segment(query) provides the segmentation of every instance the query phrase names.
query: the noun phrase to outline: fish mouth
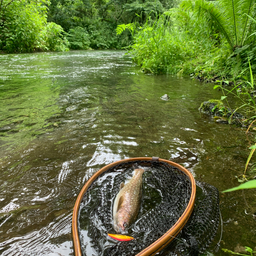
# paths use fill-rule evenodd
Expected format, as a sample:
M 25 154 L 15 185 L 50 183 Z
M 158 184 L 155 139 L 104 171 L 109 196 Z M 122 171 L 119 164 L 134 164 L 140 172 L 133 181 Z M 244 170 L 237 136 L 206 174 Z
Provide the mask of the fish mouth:
M 115 231 L 120 234 L 125 234 L 128 232 L 125 231 L 125 227 L 123 227 L 119 225 L 115 224 L 114 227 Z

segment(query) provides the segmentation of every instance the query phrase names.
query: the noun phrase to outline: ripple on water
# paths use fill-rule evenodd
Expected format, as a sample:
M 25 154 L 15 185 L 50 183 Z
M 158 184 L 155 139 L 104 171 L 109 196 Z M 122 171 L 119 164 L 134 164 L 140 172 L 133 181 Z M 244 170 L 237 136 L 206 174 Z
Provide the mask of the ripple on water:
M 56 218 L 55 222 L 50 222 L 47 226 L 40 229 L 35 229 L 35 231 L 9 239 L 1 243 L 0 244 L 0 249 L 1 255 L 5 256 L 28 255 L 69 255 L 72 247 L 71 236 L 70 232 L 71 228 L 71 224 L 70 220 L 72 217 L 72 213 L 64 213 Z

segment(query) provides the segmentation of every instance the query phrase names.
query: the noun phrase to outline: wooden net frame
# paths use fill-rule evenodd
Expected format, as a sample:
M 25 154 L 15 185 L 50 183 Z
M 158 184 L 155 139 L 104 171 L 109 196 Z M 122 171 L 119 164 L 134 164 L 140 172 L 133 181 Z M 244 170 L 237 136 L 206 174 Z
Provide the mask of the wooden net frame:
M 79 237 L 78 224 L 78 220 L 80 204 L 84 196 L 88 189 L 95 180 L 103 173 L 115 166 L 124 163 L 138 161 L 157 161 L 166 163 L 172 166 L 177 168 L 181 171 L 187 176 L 191 183 L 191 195 L 188 203 L 186 208 L 183 213 L 175 224 L 164 234 L 158 239 L 140 252 L 135 256 L 143 256 L 154 255 L 158 252 L 162 250 L 177 236 L 189 219 L 193 210 L 195 201 L 196 191 L 196 183 L 194 178 L 188 170 L 182 166 L 174 162 L 168 160 L 152 157 L 139 157 L 135 158 L 131 158 L 118 161 L 107 165 L 102 168 L 93 175 L 85 184 L 81 190 L 76 200 L 73 211 L 72 224 L 72 232 L 75 256 L 82 256 L 81 245 Z

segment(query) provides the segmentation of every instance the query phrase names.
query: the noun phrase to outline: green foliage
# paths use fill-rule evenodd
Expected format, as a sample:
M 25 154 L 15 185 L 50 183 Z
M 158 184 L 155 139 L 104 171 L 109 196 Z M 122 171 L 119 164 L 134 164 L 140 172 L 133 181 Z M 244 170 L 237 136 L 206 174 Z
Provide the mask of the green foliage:
M 51 0 L 51 5 L 49 6 L 48 21 L 54 22 L 62 26 L 65 31 L 67 32 L 72 28 L 74 28 L 78 26 L 83 27 L 87 24 L 91 22 L 89 21 L 96 15 L 97 11 L 92 1 L 88 0 L 67 0 L 69 1 L 63 0 Z
M 245 176 L 245 173 L 248 167 L 250 161 L 254 153 L 256 148 L 256 144 L 252 146 L 248 149 L 252 149 L 251 150 L 246 162 L 244 174 Z
M 236 187 L 229 189 L 228 189 L 224 191 L 222 191 L 223 193 L 228 192 L 230 192 L 243 189 L 251 189 L 256 188 L 256 180 L 253 180 L 249 181 Z
M 124 7 L 126 16 L 130 17 L 132 22 L 136 21 L 144 23 L 148 17 L 154 19 L 156 18 L 165 11 L 164 10 L 162 3 L 160 1 L 156 0 L 157 1 L 141 1 L 143 2 L 137 1 L 133 1 L 135 2 L 125 4 Z
M 77 50 L 84 50 L 89 49 L 90 42 L 89 37 L 89 35 L 85 28 L 80 27 L 76 27 L 69 30 L 67 38 L 70 44 L 70 49 Z
M 123 33 L 122 35 L 118 36 L 116 33 L 116 25 L 107 22 L 103 22 L 98 20 L 99 21 L 95 21 L 95 23 L 88 26 L 88 31 L 90 42 L 90 47 L 94 49 L 120 49 L 123 47 L 128 45 L 131 39 L 131 36 L 127 33 Z
M 132 34 L 133 34 L 135 29 L 135 25 L 134 23 L 131 23 L 127 24 L 121 24 L 117 26 L 116 30 L 116 34 L 119 35 L 121 35 L 127 28 L 131 33 Z
M 143 24 L 148 17 L 155 19 L 166 10 L 174 5 L 174 0 L 153 0 L 149 1 L 135 0 L 130 1 L 124 0 L 74 0 L 70 1 L 62 0 L 52 0 L 49 9 L 48 21 L 52 21 L 62 26 L 66 32 L 70 35 L 68 39 L 71 44 L 72 49 L 78 48 L 81 49 L 85 47 L 83 42 L 85 37 L 83 36 L 79 38 L 76 32 L 70 29 L 82 28 L 87 32 L 90 43 L 89 47 L 96 49 L 108 49 L 112 48 L 119 49 L 130 45 L 132 41 L 133 31 L 133 25 L 138 23 Z M 128 25 L 124 28 L 121 24 L 132 24 Z M 123 31 L 127 28 L 127 31 Z
M 32 52 L 38 50 L 63 50 L 67 48 L 63 34 L 63 29 L 58 25 L 54 23 L 47 23 L 47 7 L 48 1 L 34 1 L 20 0 L 8 1 L 6 0 L 2 2 L 0 10 L 0 50 L 11 53 L 12 52 Z
M 245 109 L 245 112 L 249 117 L 245 122 L 244 124 L 247 125 L 255 119 L 256 110 L 256 106 L 255 97 L 251 92 L 254 88 L 254 83 L 253 72 L 249 61 L 250 81 L 243 82 L 243 81 L 238 82 L 234 82 L 233 86 L 231 88 L 226 86 L 230 84 L 229 83 L 228 81 L 221 80 L 217 80 L 218 84 L 214 85 L 214 89 L 219 89 L 223 92 L 223 96 L 221 96 L 222 100 L 224 99 L 229 106 L 229 97 L 232 96 L 232 98 L 236 98 L 237 100 L 237 104 L 238 106 L 235 111 L 239 109 Z M 248 160 L 247 162 L 245 170 L 245 172 L 248 165 Z
M 247 62 L 249 57 L 253 64 L 252 67 L 254 71 L 256 68 L 255 61 L 256 63 L 255 55 L 256 51 L 255 44 L 255 36 L 256 25 L 254 17 L 255 13 L 254 8 L 255 4 L 255 0 L 235 0 L 231 1 L 227 0 L 213 1 L 205 1 L 199 0 L 195 1 L 187 0 L 181 2 L 181 8 L 182 8 L 195 14 L 204 23 L 208 25 L 208 29 L 212 37 L 217 36 L 218 40 L 226 42 L 229 47 L 229 56 L 226 57 L 226 61 L 222 64 L 224 72 L 221 74 L 225 76 L 237 77 L 249 73 Z
M 68 46 L 72 49 L 86 49 L 90 48 L 99 49 L 108 49 L 112 48 L 119 49 L 128 46 L 132 42 L 134 30 L 133 24 L 137 22 L 143 24 L 148 17 L 155 19 L 168 8 L 172 7 L 175 0 L 158 0 L 144 1 L 140 0 L 132 1 L 123 0 L 119 1 L 115 0 L 54 0 L 51 1 L 47 0 L 0 0 L 0 50 L 7 52 L 31 52 L 41 50 L 59 51 L 67 50 Z M 122 31 L 122 26 L 116 27 L 120 24 L 132 24 L 126 25 L 127 31 Z M 65 37 L 68 36 L 68 42 Z
M 64 35 L 64 31 L 62 27 L 52 22 L 48 22 L 44 28 L 41 34 L 43 40 L 41 46 L 44 50 L 51 51 L 67 51 L 69 43 L 68 42 Z
M 253 251 L 253 249 L 249 247 L 245 246 L 245 253 L 240 253 L 234 252 L 230 250 L 222 248 L 224 249 L 221 250 L 232 255 L 248 256 L 253 256 L 256 252 L 256 251 Z M 246 253 L 247 251 L 248 253 L 248 254 Z
M 248 15 L 252 15 L 253 11 L 254 0 L 231 0 L 233 1 L 225 0 L 221 0 L 217 2 L 211 2 L 199 0 L 195 1 L 187 0 L 181 3 L 181 7 L 185 9 L 190 9 L 200 17 L 205 20 L 208 24 L 213 33 L 218 30 L 225 38 L 229 45 L 231 49 L 238 47 L 242 47 L 248 39 L 248 33 L 251 29 L 250 25 L 251 25 Z
M 208 55 L 213 51 L 215 40 L 209 38 L 208 32 L 200 33 L 202 25 L 197 18 L 192 17 L 190 14 L 179 9 L 172 9 L 160 17 L 158 21 L 153 23 L 149 20 L 144 26 L 136 31 L 134 38 L 134 44 L 131 52 L 136 62 L 140 65 L 145 72 L 179 74 L 188 74 L 193 72 L 194 67 L 189 67 L 185 64 L 194 60 L 200 61 L 198 58 L 198 53 L 205 53 Z
M 218 78 L 239 80 L 250 79 L 250 71 L 248 67 L 248 59 L 251 61 L 251 70 L 256 71 L 256 21 L 254 12 L 255 0 L 235 0 L 231 1 L 227 0 L 213 1 L 195 0 L 183 0 L 178 8 L 173 8 L 166 12 L 161 16 L 157 22 L 153 23 L 149 21 L 135 32 L 135 43 L 132 52 L 137 63 L 146 71 L 156 73 L 162 72 L 192 75 L 197 78 L 209 80 Z M 120 27 L 120 32 L 124 28 Z
M 1 48 L 8 52 L 30 52 L 34 51 L 40 37 L 40 33 L 46 24 L 46 9 L 41 6 L 41 4 L 37 5 L 36 3 L 32 2 L 28 4 L 24 1 L 12 1 L 7 7 L 4 13 L 2 12 L 1 14 L 3 22 L 1 28 L 1 39 L 2 43 Z

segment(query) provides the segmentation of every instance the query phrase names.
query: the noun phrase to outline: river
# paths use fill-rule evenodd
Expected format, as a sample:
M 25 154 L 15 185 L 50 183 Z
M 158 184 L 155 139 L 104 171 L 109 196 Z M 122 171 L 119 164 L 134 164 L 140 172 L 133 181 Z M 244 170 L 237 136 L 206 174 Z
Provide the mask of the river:
M 133 157 L 156 156 L 177 162 L 192 172 L 196 179 L 207 182 L 217 187 L 219 191 L 239 185 L 237 176 L 241 175 L 249 152 L 248 148 L 254 135 L 245 135 L 245 128 L 215 123 L 211 118 L 200 115 L 198 109 L 202 101 L 210 99 L 219 99 L 221 95 L 211 84 L 204 84 L 188 78 L 180 78 L 164 75 L 155 76 L 143 74 L 124 51 L 73 51 L 62 53 L 45 53 L 0 55 L 0 173 L 0 255 L 73 255 L 73 248 L 71 230 L 72 210 L 78 193 L 91 175 L 105 165 L 121 159 Z M 220 204 L 223 220 L 223 234 L 220 250 L 214 255 L 225 255 L 221 248 L 234 250 L 238 245 L 254 247 L 256 243 L 255 213 L 256 209 L 255 190 L 234 192 L 220 195 Z M 166 101 L 160 98 L 167 93 L 170 98 Z

